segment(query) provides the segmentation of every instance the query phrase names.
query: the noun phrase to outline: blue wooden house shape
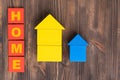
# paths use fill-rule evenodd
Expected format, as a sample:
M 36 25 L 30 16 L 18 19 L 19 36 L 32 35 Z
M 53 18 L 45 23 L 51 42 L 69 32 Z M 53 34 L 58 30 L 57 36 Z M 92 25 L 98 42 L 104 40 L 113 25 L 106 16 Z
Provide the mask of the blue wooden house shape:
M 70 47 L 70 62 L 86 62 L 86 51 L 88 44 L 78 33 L 68 44 Z

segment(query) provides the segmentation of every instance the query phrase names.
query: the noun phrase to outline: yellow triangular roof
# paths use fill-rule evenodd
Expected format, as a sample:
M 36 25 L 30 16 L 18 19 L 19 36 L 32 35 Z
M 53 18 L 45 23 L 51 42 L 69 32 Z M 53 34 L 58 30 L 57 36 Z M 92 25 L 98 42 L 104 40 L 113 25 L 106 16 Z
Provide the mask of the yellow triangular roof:
M 53 17 L 50 13 L 46 18 L 35 27 L 35 29 L 63 29 L 64 31 L 64 27 Z

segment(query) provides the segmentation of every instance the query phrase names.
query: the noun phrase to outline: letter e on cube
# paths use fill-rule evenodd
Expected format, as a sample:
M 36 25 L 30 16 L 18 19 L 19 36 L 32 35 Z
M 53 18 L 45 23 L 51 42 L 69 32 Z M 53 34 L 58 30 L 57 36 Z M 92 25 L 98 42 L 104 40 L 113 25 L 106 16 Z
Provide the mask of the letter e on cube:
M 8 67 L 8 71 L 11 72 L 24 72 L 24 57 L 9 57 L 8 60 L 9 60 L 8 63 L 9 61 Z

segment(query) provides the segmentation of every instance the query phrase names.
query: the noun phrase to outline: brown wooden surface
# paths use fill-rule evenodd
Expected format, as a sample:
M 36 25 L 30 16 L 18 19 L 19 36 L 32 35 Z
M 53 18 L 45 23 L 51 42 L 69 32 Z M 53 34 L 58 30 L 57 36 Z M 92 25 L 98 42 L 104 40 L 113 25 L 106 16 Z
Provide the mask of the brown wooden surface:
M 120 80 L 120 0 L 0 0 L 0 80 Z M 44 18 L 45 18 L 48 13 L 51 13 L 66 29 L 63 33 L 63 61 L 60 63 L 38 63 L 36 60 L 36 32 L 33 28 Z M 7 44 L 7 8 L 9 7 L 24 7 L 25 9 L 25 72 L 23 73 L 12 73 L 8 72 L 8 65 Z M 89 43 L 89 45 L 87 49 L 87 62 L 85 63 L 70 63 L 69 60 L 69 49 L 67 45 L 68 42 L 74 37 L 76 33 L 78 33 L 82 35 Z

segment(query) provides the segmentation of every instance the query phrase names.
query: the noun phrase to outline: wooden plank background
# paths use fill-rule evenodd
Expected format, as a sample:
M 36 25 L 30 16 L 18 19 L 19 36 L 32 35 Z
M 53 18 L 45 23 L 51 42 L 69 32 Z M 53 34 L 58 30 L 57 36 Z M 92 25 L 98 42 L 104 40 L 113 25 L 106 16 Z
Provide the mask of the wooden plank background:
M 0 0 L 0 80 L 120 80 L 120 0 Z M 45 18 L 48 13 L 50 13 L 64 26 L 66 30 L 64 31 L 63 32 L 63 61 L 60 63 L 38 63 L 36 60 L 36 32 L 33 28 L 44 18 Z M 9 7 L 24 7 L 25 11 L 25 72 L 23 73 L 12 73 L 8 72 L 8 64 L 7 43 L 7 8 Z M 76 34 L 77 33 L 81 34 L 87 41 L 88 41 L 89 45 L 87 49 L 87 62 L 85 63 L 70 63 L 69 60 L 69 49 L 67 45 L 67 44 Z

